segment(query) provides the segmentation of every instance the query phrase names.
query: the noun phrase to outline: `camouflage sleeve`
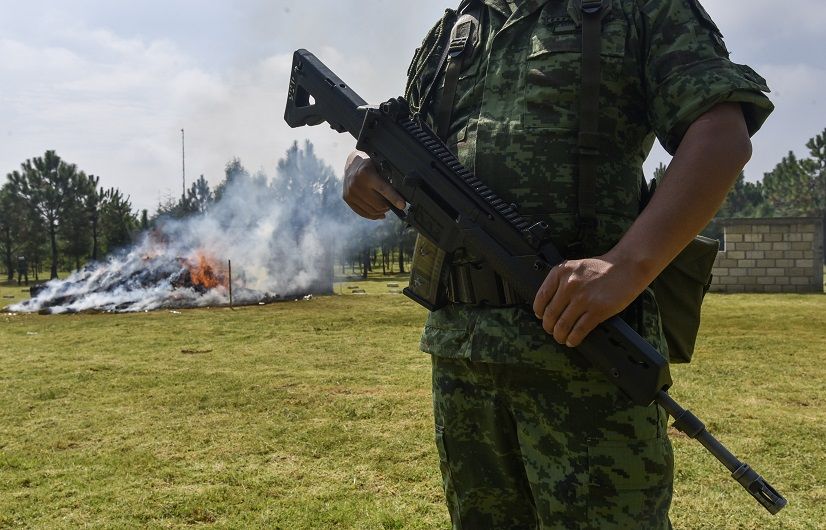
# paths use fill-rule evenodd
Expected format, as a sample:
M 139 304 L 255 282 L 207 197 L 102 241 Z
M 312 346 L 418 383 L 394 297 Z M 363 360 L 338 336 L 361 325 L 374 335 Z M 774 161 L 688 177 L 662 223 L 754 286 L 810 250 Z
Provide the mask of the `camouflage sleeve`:
M 749 67 L 731 62 L 720 31 L 697 0 L 644 0 L 641 5 L 644 51 L 644 80 L 647 90 L 649 120 L 663 147 L 673 155 L 691 123 L 716 104 L 723 102 L 741 102 L 750 135 L 756 133 L 773 109 L 773 105 L 764 93 L 769 91 L 765 80 Z

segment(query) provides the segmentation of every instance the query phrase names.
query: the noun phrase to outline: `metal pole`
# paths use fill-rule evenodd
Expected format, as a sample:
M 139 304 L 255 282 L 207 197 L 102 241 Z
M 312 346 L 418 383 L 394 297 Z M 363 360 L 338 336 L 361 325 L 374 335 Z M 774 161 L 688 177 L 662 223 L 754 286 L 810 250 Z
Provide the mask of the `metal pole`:
M 185 135 L 183 127 L 181 130 L 182 146 L 182 198 L 185 198 L 186 194 L 185 166 Z
M 229 303 L 231 310 L 233 307 L 232 284 L 232 275 L 231 260 L 228 260 L 228 283 L 229 299 Z

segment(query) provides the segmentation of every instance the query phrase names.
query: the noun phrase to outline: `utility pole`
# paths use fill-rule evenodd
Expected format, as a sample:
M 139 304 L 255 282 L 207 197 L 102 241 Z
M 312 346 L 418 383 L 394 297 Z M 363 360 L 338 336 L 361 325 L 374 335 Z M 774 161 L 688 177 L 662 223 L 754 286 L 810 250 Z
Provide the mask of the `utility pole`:
M 186 190 L 185 167 L 185 141 L 184 130 L 182 127 L 181 131 L 182 147 L 182 199 L 185 199 L 186 195 Z

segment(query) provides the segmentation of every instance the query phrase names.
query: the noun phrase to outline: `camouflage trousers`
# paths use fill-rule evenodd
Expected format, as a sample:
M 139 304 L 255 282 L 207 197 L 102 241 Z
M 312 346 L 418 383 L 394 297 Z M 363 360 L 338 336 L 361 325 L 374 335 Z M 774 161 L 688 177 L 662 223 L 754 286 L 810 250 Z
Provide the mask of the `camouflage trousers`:
M 433 397 L 437 444 L 445 494 L 454 529 L 474 530 L 493 529 L 624 529 L 671 529 L 668 513 L 672 495 L 673 455 L 666 432 L 666 414 L 659 406 L 636 407 L 599 373 L 579 362 L 569 362 L 567 371 L 544 370 L 522 365 L 485 363 L 466 359 L 433 356 Z

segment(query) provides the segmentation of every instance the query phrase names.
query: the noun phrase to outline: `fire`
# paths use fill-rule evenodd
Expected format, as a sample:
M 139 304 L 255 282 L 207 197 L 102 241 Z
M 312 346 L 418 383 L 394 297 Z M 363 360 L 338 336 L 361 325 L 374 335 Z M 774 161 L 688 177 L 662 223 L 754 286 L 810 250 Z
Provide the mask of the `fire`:
M 194 286 L 199 286 L 205 289 L 212 289 L 219 286 L 227 287 L 228 282 L 226 273 L 223 269 L 216 261 L 209 258 L 203 253 L 197 253 L 195 259 L 189 259 L 186 265 L 189 271 L 191 281 Z

